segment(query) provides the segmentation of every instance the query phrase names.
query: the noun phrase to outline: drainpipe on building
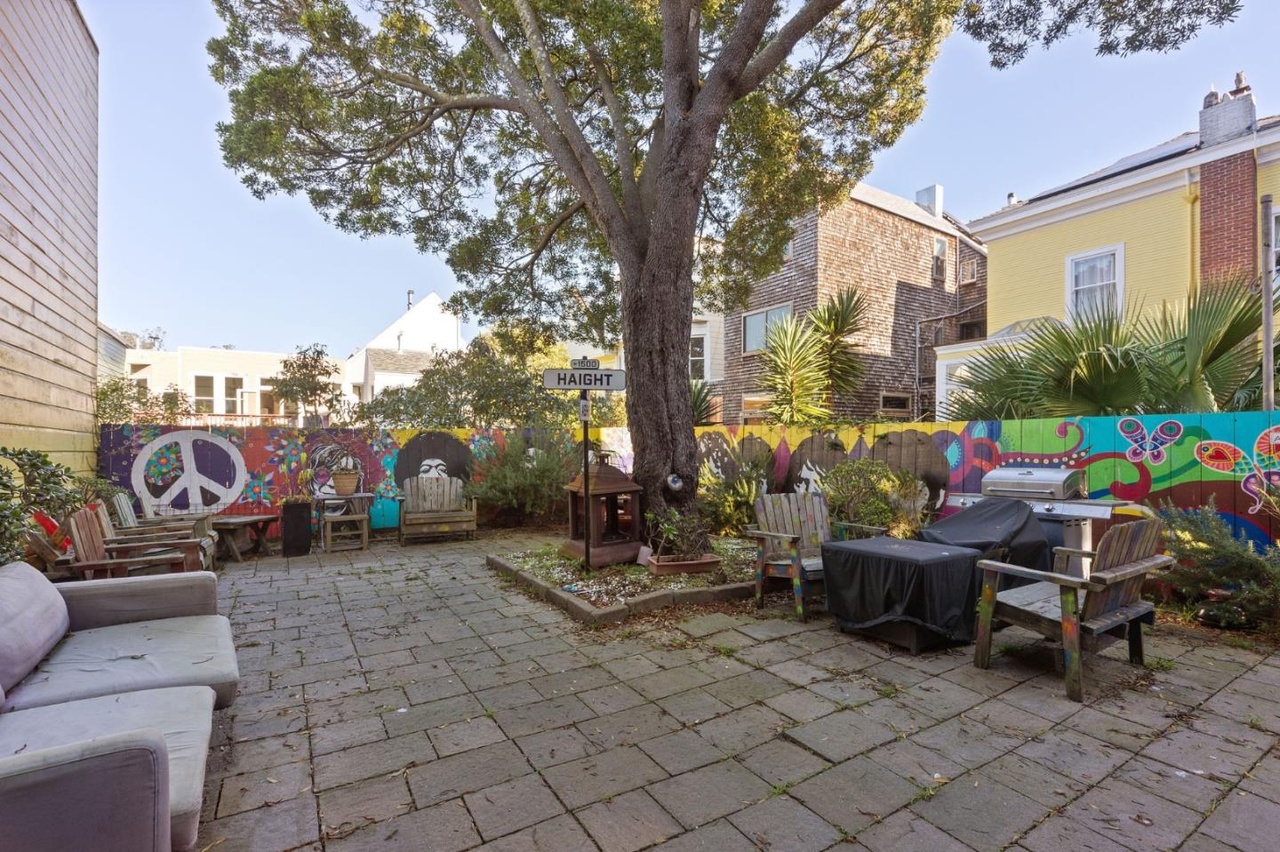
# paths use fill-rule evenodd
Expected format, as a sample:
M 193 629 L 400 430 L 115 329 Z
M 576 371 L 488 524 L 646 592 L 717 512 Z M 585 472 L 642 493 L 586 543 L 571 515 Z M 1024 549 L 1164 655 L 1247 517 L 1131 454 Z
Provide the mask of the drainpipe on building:
M 918 422 L 920 415 L 920 370 L 921 328 L 923 324 L 937 322 L 962 316 L 977 308 L 985 306 L 987 300 L 982 300 L 963 309 L 946 314 L 917 320 L 915 327 L 915 348 L 914 371 L 912 402 L 912 422 Z

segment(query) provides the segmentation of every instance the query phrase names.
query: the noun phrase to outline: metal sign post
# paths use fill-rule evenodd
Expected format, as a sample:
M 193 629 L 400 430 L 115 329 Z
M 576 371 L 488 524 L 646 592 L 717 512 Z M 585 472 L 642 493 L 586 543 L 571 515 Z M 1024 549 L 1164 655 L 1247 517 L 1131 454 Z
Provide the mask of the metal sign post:
M 589 464 L 590 460 L 589 439 L 590 405 L 589 390 L 625 390 L 625 372 L 621 370 L 601 370 L 598 359 L 573 359 L 569 370 L 545 370 L 543 376 L 544 387 L 553 390 L 577 390 L 579 394 L 579 416 L 582 423 L 583 460 L 584 560 L 587 570 L 591 568 L 590 552 L 591 542 L 591 519 L 593 512 L 590 500 Z

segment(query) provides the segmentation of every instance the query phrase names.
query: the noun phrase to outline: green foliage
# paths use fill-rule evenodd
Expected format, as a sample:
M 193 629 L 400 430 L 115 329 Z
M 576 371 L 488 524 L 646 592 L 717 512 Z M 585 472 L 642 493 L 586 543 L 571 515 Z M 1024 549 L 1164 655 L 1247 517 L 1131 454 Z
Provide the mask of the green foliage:
M 823 476 L 820 487 L 826 499 L 832 517 L 839 520 L 872 527 L 889 528 L 895 521 L 895 512 L 892 497 L 898 485 L 894 472 L 887 463 L 869 458 L 862 458 L 840 462 Z
M 356 421 L 378 428 L 477 428 L 482 429 L 524 427 L 562 429 L 571 427 L 577 418 L 577 399 L 566 394 L 548 390 L 542 386 L 542 369 L 531 355 L 508 350 L 496 341 L 480 337 L 463 350 L 438 354 L 414 385 L 382 391 L 374 400 L 359 407 Z
M 1080 312 L 1069 325 L 1053 319 L 1033 322 L 1022 341 L 989 346 L 966 366 L 947 414 L 950 419 L 1022 419 L 1237 410 L 1256 404 L 1260 360 L 1254 339 L 1261 326 L 1261 298 L 1242 279 L 1219 281 L 1189 295 L 1185 305 L 1135 320 L 1126 320 L 1111 306 L 1092 306 Z M 1139 306 L 1130 306 L 1128 316 L 1140 316 Z
M 726 466 L 730 472 L 721 477 L 708 464 L 703 464 L 699 473 L 698 507 L 710 531 L 720 535 L 739 535 L 745 527 L 755 523 L 754 505 L 759 496 L 765 493 L 773 471 L 774 457 L 772 450 L 754 457 L 747 456 L 735 447 L 730 453 Z
M 530 440 L 511 438 L 487 458 L 477 459 L 472 481 L 467 487 L 468 496 L 474 496 L 481 505 L 514 511 L 517 520 L 545 521 L 563 515 L 566 497 L 565 486 L 571 478 L 574 461 L 573 447 L 561 442 L 537 438 Z
M 194 406 L 189 395 L 175 384 L 170 384 L 161 394 L 151 393 L 135 384 L 128 377 L 117 376 L 100 383 L 97 388 L 95 416 L 98 424 L 127 424 L 142 425 L 179 423 L 195 414 Z
M 1193 509 L 1181 509 L 1167 503 L 1160 506 L 1159 514 L 1165 525 L 1167 546 L 1176 563 L 1167 576 L 1179 593 L 1193 600 L 1200 600 L 1210 589 L 1225 589 L 1231 591 L 1230 604 L 1240 609 L 1249 621 L 1263 622 L 1273 627 L 1280 625 L 1280 549 L 1270 543 L 1260 553 L 1246 537 L 1234 535 L 1230 526 L 1218 513 L 1212 497 L 1205 506 Z
M 266 380 L 273 384 L 273 393 L 282 400 L 299 406 L 305 414 L 318 415 L 322 408 L 331 411 L 338 408 L 342 398 L 340 385 L 334 382 L 333 377 L 340 372 L 336 362 L 328 356 L 326 347 L 318 342 L 309 346 L 297 348 L 296 354 L 281 360 L 281 373 Z
M 706 522 L 699 512 L 695 510 L 682 512 L 674 507 L 668 507 L 662 512 L 647 511 L 645 515 L 655 556 L 671 556 L 678 560 L 697 560 L 701 555 L 712 551 Z
M 35 527 L 31 517 L 34 512 L 41 511 L 55 520 L 60 520 L 82 506 L 84 502 L 74 474 L 68 467 L 52 462 L 46 454 L 35 450 L 0 447 L 0 564 L 21 558 L 25 551 L 23 536 L 26 531 Z
M 864 526 L 886 529 L 890 535 L 902 538 L 911 538 L 917 533 L 923 521 L 922 513 L 928 494 L 925 484 L 910 471 L 893 469 L 885 462 L 868 458 L 842 461 L 823 476 L 820 485 L 833 518 Z
M 829 406 L 834 397 L 851 395 L 858 390 L 866 369 L 857 351 L 859 347 L 850 340 L 865 330 L 868 307 L 860 292 L 849 288 L 839 293 L 807 314 L 807 320 L 820 339 L 828 387 Z
M 709 425 L 714 422 L 715 409 L 714 400 L 710 386 L 702 380 L 690 379 L 690 391 L 693 416 L 693 422 L 695 426 Z
M 829 387 L 823 350 L 823 341 L 803 319 L 791 315 L 769 325 L 766 332 L 766 347 L 762 357 L 763 369 L 759 384 L 770 397 L 765 409 L 771 420 L 785 426 L 816 426 L 830 420 L 831 412 L 826 400 Z
M 606 394 L 592 394 L 591 405 L 592 405 L 591 422 L 592 426 L 603 428 L 627 426 L 626 403 L 626 396 L 624 392 L 615 392 Z
M 765 409 L 774 421 L 783 425 L 816 427 L 831 422 L 836 396 L 849 396 L 859 388 L 865 369 L 852 338 L 865 329 L 867 303 L 857 291 L 850 289 L 836 295 L 801 319 L 792 315 L 770 325 L 766 330 L 766 347 L 763 357 L 764 372 L 759 383 L 772 397 Z

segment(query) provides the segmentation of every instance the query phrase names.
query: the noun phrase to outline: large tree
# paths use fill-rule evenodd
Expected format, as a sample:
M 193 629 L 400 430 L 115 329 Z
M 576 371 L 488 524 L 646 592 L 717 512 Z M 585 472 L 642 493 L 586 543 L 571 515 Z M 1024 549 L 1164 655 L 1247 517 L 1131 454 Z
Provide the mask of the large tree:
M 954 21 L 990 45 L 996 65 L 1017 61 L 1032 43 L 1049 43 L 1078 28 L 1094 29 L 1100 53 L 1174 48 L 1204 24 L 1228 21 L 1240 7 L 1238 0 L 1070 0 L 707 0 L 362 0 L 352 9 L 345 0 L 213 0 L 227 32 L 209 43 L 214 78 L 229 89 L 233 117 L 219 128 L 224 158 L 256 195 L 303 192 L 321 213 L 345 231 L 410 234 L 424 252 L 445 253 L 462 286 L 452 306 L 503 330 L 610 343 L 621 333 L 628 359 L 628 416 L 635 453 L 635 474 L 655 508 L 692 500 L 697 474 L 687 363 L 695 290 L 711 306 L 743 303 L 752 281 L 779 268 L 794 216 L 835 203 L 870 166 L 872 153 L 892 143 L 921 113 L 927 69 Z M 694 487 L 667 491 L 671 472 Z

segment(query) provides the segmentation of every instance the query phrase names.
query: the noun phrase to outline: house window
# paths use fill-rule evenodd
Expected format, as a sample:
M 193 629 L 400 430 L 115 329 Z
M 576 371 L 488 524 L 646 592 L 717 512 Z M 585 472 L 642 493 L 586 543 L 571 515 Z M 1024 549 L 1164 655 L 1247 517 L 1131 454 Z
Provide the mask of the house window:
M 744 425 L 759 425 L 767 422 L 767 414 L 766 407 L 769 401 L 768 397 L 761 396 L 743 395 L 742 400 L 741 420 Z
M 690 349 L 689 374 L 691 379 L 706 380 L 706 336 L 692 336 L 690 340 Z
M 145 378 L 136 378 L 132 380 L 135 388 L 140 395 L 145 395 L 148 390 L 148 380 Z
M 1124 261 L 1123 244 L 1069 256 L 1066 261 L 1066 304 L 1068 316 L 1085 311 L 1096 311 L 1107 309 L 1120 312 L 1123 302 L 1123 267 Z
M 210 376 L 194 376 L 194 410 L 198 413 L 212 413 L 214 409 L 214 378 Z
M 935 243 L 934 252 L 932 260 L 932 277 L 934 281 L 945 281 L 946 277 L 947 253 L 948 247 L 946 238 L 935 238 Z
M 891 417 L 909 418 L 911 414 L 911 395 L 904 393 L 882 393 L 880 397 L 880 409 L 882 414 Z
M 977 258 L 970 258 L 960 262 L 960 284 L 977 283 L 979 266 Z
M 791 305 L 785 305 L 743 315 L 743 353 L 762 350 L 765 346 L 765 341 L 768 327 L 791 314 Z
M 965 322 L 959 324 L 958 333 L 958 337 L 960 341 L 978 340 L 984 338 L 985 334 L 984 323 L 979 321 L 977 322 Z
M 228 414 L 236 414 L 240 413 L 239 404 L 239 395 L 243 388 L 244 382 L 243 378 L 231 378 L 229 377 L 224 379 L 224 411 Z
M 1275 253 L 1275 269 L 1280 270 L 1280 214 L 1276 214 L 1273 220 L 1272 247 Z
M 782 256 L 784 261 L 792 259 L 793 253 L 793 240 L 789 240 L 783 245 Z
M 259 399 L 259 413 L 265 415 L 274 415 L 278 413 L 278 402 L 274 392 L 274 383 L 267 381 L 260 382 Z

